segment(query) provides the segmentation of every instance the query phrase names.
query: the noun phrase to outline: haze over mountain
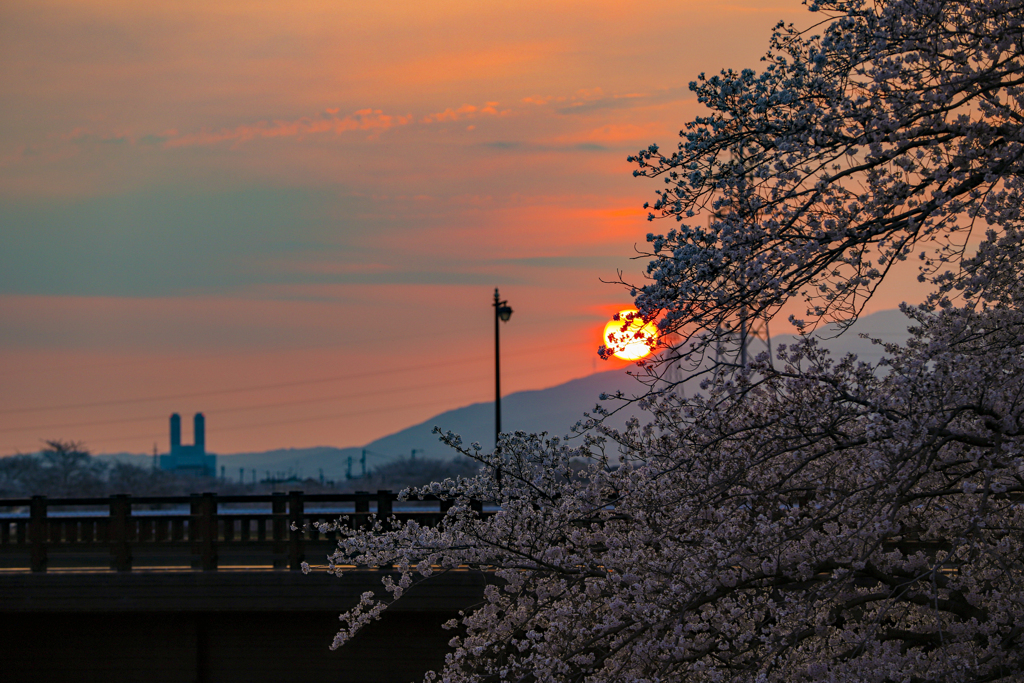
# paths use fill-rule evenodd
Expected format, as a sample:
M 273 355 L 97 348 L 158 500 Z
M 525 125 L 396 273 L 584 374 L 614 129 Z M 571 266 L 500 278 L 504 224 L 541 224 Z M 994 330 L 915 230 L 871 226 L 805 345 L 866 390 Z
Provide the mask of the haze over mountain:
M 434 427 L 460 434 L 466 444 L 478 442 L 485 448 L 493 446 L 494 402 L 473 404 L 446 412 L 361 446 L 340 448 L 328 446 L 297 449 L 278 449 L 262 452 L 218 455 L 218 466 L 224 466 L 228 479 L 237 479 L 241 467 L 247 480 L 255 468 L 259 477 L 278 474 L 317 478 L 322 470 L 324 478 L 338 480 L 346 477 L 351 457 L 353 475 L 361 474 L 360 460 L 365 449 L 367 471 L 398 458 L 411 456 L 438 459 L 462 457 L 438 441 Z M 644 386 L 622 369 L 597 373 L 545 389 L 519 392 L 502 397 L 502 418 L 504 431 L 546 432 L 559 436 L 567 434 L 584 413 L 592 410 L 602 394 L 620 391 L 630 396 L 642 393 Z M 858 335 L 862 334 L 888 342 L 901 342 L 909 336 L 906 330 L 909 322 L 898 310 L 888 310 L 864 317 L 845 333 L 836 338 L 834 328 L 827 328 L 818 335 L 836 357 L 852 352 L 865 362 L 876 363 L 883 355 L 883 348 Z M 117 454 L 102 457 L 143 464 L 151 461 L 151 455 Z M 635 410 L 626 409 L 610 417 L 609 424 L 620 428 Z M 790 334 L 771 338 L 773 348 L 796 341 Z M 692 381 L 683 387 L 688 395 L 698 391 L 698 381 Z M 751 343 L 751 352 L 755 354 L 764 349 L 761 341 Z

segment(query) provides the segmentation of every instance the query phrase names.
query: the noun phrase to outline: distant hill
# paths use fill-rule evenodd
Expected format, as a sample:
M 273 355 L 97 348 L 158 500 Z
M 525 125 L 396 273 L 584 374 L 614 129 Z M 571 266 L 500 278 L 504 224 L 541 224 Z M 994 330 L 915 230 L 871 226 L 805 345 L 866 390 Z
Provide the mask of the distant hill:
M 489 448 L 493 445 L 494 403 L 487 402 L 474 404 L 442 413 L 420 423 L 356 448 L 321 447 L 223 455 L 218 457 L 218 466 L 225 465 L 229 478 L 237 478 L 239 467 L 245 467 L 247 477 L 251 476 L 250 471 L 255 468 L 261 479 L 267 471 L 318 477 L 321 468 L 326 479 L 341 479 L 347 474 L 349 456 L 353 460 L 352 471 L 357 476 L 360 472 L 360 459 L 365 448 L 367 453 L 366 464 L 369 470 L 397 459 L 410 457 L 414 448 L 417 458 L 448 459 L 461 456 L 441 443 L 432 431 L 434 426 L 459 433 L 467 444 L 476 441 Z M 636 393 L 643 387 L 621 369 L 598 373 L 547 389 L 514 393 L 502 397 L 503 428 L 510 431 L 547 432 L 560 435 L 564 434 L 593 407 L 601 393 L 619 390 Z M 621 426 L 626 418 L 617 415 L 614 423 Z
M 247 481 L 254 468 L 261 479 L 267 474 L 318 478 L 321 470 L 327 479 L 341 480 L 345 477 L 350 456 L 354 474 L 360 474 L 360 458 L 366 449 L 368 470 L 411 454 L 415 448 L 417 457 L 447 459 L 458 455 L 440 443 L 432 431 L 434 427 L 460 434 L 467 445 L 475 441 L 489 449 L 493 444 L 494 402 L 474 404 L 448 411 L 360 447 L 338 448 L 327 446 L 220 455 L 217 464 L 225 467 L 229 479 L 236 479 L 240 468 L 244 468 Z M 592 410 L 602 392 L 635 395 L 643 390 L 644 386 L 622 369 L 597 373 L 545 389 L 513 393 L 502 398 L 503 429 L 507 431 L 545 432 L 559 436 L 566 434 L 585 412 Z M 822 332 L 823 342 L 836 355 L 853 353 L 866 362 L 877 362 L 882 356 L 881 348 L 858 336 L 862 333 L 889 342 L 900 342 L 907 338 L 907 320 L 899 311 L 890 310 L 863 317 L 849 332 L 832 339 L 828 328 Z M 144 465 L 151 462 L 151 456 L 128 454 L 102 456 Z M 632 411 L 624 411 L 610 419 L 611 426 L 621 427 Z M 795 338 L 788 334 L 772 338 L 773 347 L 794 342 Z M 750 351 L 756 353 L 762 350 L 755 341 Z M 687 386 L 684 391 L 691 393 L 697 390 L 696 386 Z
M 628 396 L 642 392 L 644 386 L 620 369 L 597 373 L 546 389 L 514 393 L 502 398 L 503 427 L 505 431 L 547 432 L 553 435 L 563 436 L 586 411 L 591 411 L 602 392 L 613 393 L 620 390 Z M 382 455 L 410 455 L 412 448 L 423 449 L 427 457 L 450 457 L 447 449 L 431 432 L 434 426 L 460 434 L 466 444 L 477 441 L 487 448 L 493 445 L 494 403 L 486 402 L 451 410 L 368 444 L 365 448 Z M 890 343 L 907 339 L 907 319 L 896 309 L 863 317 L 851 330 L 839 337 L 833 337 L 835 330 L 828 328 L 822 331 L 823 343 L 836 355 L 855 354 L 863 361 L 875 363 L 882 357 L 882 348 L 858 336 L 863 333 Z M 612 426 L 622 427 L 628 417 L 637 411 L 625 410 L 608 421 Z M 772 339 L 773 346 L 795 343 L 796 339 L 793 335 L 783 335 Z M 763 350 L 755 340 L 750 347 L 753 354 Z M 694 382 L 684 388 L 688 394 L 698 390 Z

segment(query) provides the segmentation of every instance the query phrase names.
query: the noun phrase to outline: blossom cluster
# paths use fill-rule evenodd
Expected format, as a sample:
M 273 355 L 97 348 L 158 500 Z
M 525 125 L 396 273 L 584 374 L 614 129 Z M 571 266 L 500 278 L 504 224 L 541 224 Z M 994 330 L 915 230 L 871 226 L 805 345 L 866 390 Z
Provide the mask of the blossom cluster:
M 500 455 L 466 451 L 485 467 L 479 476 L 408 492 L 448 496 L 455 502 L 441 528 L 348 530 L 334 561 L 396 566 L 402 578 L 387 585 L 395 600 L 414 582 L 459 566 L 491 570 L 484 603 L 461 619 L 443 680 L 609 681 L 996 680 L 1024 668 L 1021 626 L 1024 622 L 1024 439 L 1024 313 L 973 314 L 958 310 L 934 314 L 908 309 L 919 323 L 907 347 L 893 347 L 883 369 L 831 356 L 812 341 L 781 350 L 773 368 L 764 358 L 700 398 L 660 397 L 650 408 L 655 422 L 573 448 L 560 440 L 519 433 L 504 438 Z M 339 644 L 380 613 L 388 602 L 370 597 L 346 616 Z M 495 505 L 499 511 L 486 519 L 473 510 L 472 500 Z M 611 442 L 620 451 L 616 466 L 601 451 Z

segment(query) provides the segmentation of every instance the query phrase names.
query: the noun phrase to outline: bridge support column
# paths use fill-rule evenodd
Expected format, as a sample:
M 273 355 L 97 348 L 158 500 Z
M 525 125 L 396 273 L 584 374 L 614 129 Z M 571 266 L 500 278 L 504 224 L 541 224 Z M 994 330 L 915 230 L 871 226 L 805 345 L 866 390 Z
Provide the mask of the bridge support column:
M 305 526 L 303 491 L 290 491 L 289 496 L 289 523 L 290 532 L 289 555 L 289 568 L 293 571 L 301 571 L 301 565 L 305 560 L 304 550 Z
M 190 522 L 190 538 L 194 543 L 194 552 L 198 551 L 198 566 L 205 571 L 216 571 L 218 561 L 216 545 L 219 533 L 217 514 L 217 499 L 215 493 L 204 493 L 200 495 L 194 495 L 191 505 L 192 515 Z
M 108 528 L 111 556 L 111 569 L 120 572 L 128 572 L 132 570 L 132 556 L 130 543 L 132 539 L 131 528 L 131 501 L 129 495 L 125 494 L 111 495 L 110 502 L 110 520 Z
M 274 558 L 273 563 L 274 569 L 284 569 L 288 564 L 288 530 L 289 522 L 287 508 L 287 498 L 284 492 L 272 492 L 272 511 L 271 532 L 274 543 L 273 550 Z
M 46 495 L 36 495 L 31 498 L 30 507 L 29 531 L 31 546 L 30 568 L 32 572 L 45 572 L 47 563 L 47 539 L 48 535 L 47 504 Z

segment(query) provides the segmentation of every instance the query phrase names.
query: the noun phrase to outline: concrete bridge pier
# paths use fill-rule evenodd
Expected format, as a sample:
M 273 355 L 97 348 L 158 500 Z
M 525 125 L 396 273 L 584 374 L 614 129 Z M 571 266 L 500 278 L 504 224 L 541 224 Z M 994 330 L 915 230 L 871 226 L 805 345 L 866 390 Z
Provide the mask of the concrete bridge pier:
M 339 625 L 338 614 L 355 604 L 363 590 L 381 590 L 382 571 L 360 570 L 338 578 L 324 574 L 303 575 L 297 572 L 169 572 L 23 573 L 0 577 L 0 681 L 60 682 L 277 683 L 323 681 L 382 683 L 421 680 L 425 671 L 441 667 L 452 632 L 441 629 L 442 623 L 481 599 L 486 574 L 459 570 L 438 576 L 411 589 L 382 620 L 366 628 L 355 640 L 333 653 L 328 648 Z

